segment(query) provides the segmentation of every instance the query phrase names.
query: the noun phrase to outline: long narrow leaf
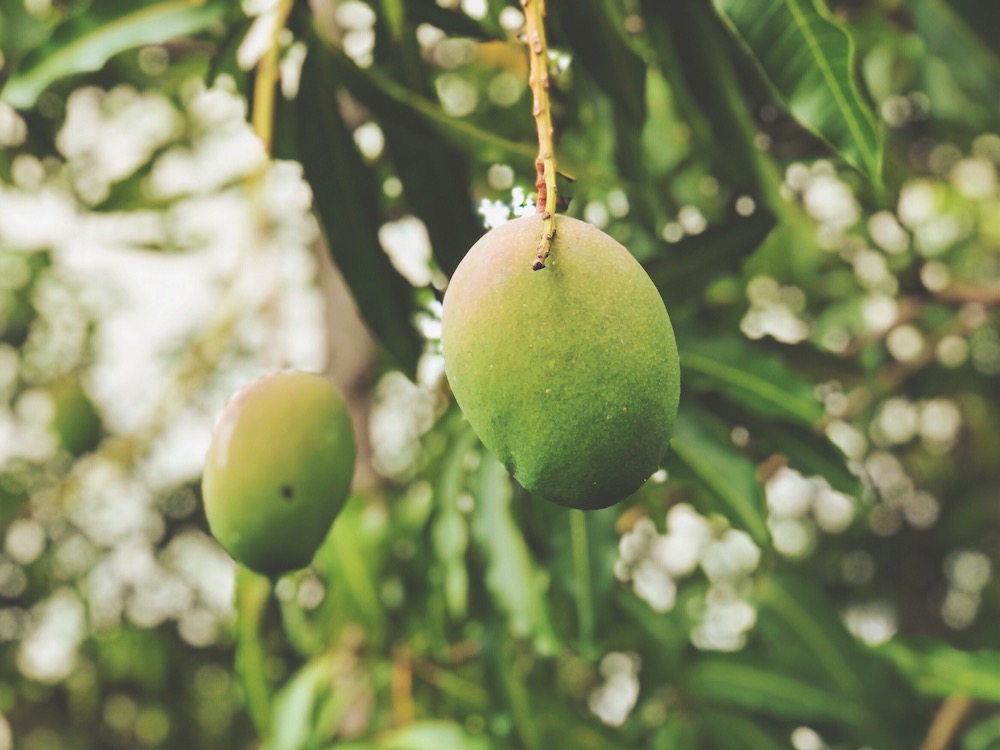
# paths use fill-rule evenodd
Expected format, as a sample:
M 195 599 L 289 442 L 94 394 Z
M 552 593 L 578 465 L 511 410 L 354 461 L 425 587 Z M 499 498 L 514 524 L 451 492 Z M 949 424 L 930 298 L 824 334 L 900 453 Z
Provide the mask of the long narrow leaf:
M 726 176 L 737 190 L 749 190 L 756 195 L 769 196 L 769 202 L 777 198 L 777 184 L 781 181 L 773 167 L 766 166 L 766 156 L 753 146 L 756 128 L 744 104 L 726 43 L 728 33 L 709 4 L 698 2 L 663 2 L 659 0 L 641 0 L 650 35 L 680 112 L 693 125 L 692 134 L 697 150 L 711 156 L 715 173 Z
M 54 32 L 48 43 L 25 57 L 2 91 L 2 98 L 16 108 L 30 108 L 42 92 L 55 80 L 74 74 L 99 70 L 111 57 L 123 51 L 142 45 L 166 41 L 200 32 L 224 18 L 232 6 L 218 0 L 168 0 L 142 4 L 110 2 L 106 0 L 95 4 L 86 14 L 72 18 Z
M 516 168 L 533 172 L 537 148 L 531 144 L 514 142 L 481 129 L 470 123 L 449 116 L 431 101 L 411 91 L 378 70 L 358 68 L 342 51 L 319 42 L 344 85 L 358 100 L 382 118 L 392 118 L 398 122 L 411 124 L 421 122 L 435 129 L 442 137 L 468 154 L 479 154 L 482 158 L 507 162 Z
M 461 726 L 453 722 L 443 721 L 427 720 L 414 723 L 381 736 L 375 744 L 382 750 L 492 750 L 490 742 L 484 738 L 471 735 Z
M 422 344 L 412 323 L 411 286 L 392 266 L 379 241 L 378 189 L 373 174 L 363 162 L 343 121 L 338 107 L 336 78 L 328 49 L 318 44 L 312 47 L 304 64 L 296 111 L 299 137 L 305 175 L 313 190 L 316 208 L 327 237 L 332 255 L 353 293 L 361 313 L 373 332 L 406 372 L 413 375 Z
M 860 707 L 862 723 L 856 734 L 858 738 L 885 749 L 910 747 L 906 733 L 913 730 L 913 726 L 898 723 L 902 717 L 899 702 L 904 699 L 904 685 L 870 655 L 862 645 L 847 632 L 837 611 L 821 590 L 810 582 L 793 574 L 773 574 L 758 581 L 754 595 L 758 606 L 758 631 L 775 661 L 808 679 L 819 688 L 835 693 Z
M 234 601 L 234 608 L 237 615 L 235 631 L 236 650 L 234 668 L 243 690 L 246 709 L 258 732 L 267 736 L 271 723 L 272 686 L 266 670 L 267 654 L 261 638 L 261 626 L 271 589 L 270 582 L 265 578 L 240 565 L 237 572 Z
M 621 18 L 612 11 L 611 4 L 601 0 L 575 0 L 569 3 L 555 3 L 551 8 L 555 26 L 559 28 L 583 66 L 601 88 L 632 121 L 639 127 L 645 118 L 645 62 L 626 42 Z
M 446 142 L 468 156 L 474 156 L 481 161 L 506 163 L 520 173 L 534 175 L 537 144 L 513 141 L 478 127 L 470 122 L 449 116 L 435 103 L 373 68 L 363 69 L 354 64 L 341 50 L 325 44 L 325 52 L 336 67 L 338 78 L 354 97 L 382 119 L 389 119 L 399 124 L 420 129 L 415 123 L 422 122 L 435 131 Z M 612 176 L 595 165 L 570 159 L 564 153 L 559 160 L 560 169 L 581 182 L 622 187 L 623 180 Z
M 676 304 L 693 296 L 701 297 L 711 280 L 716 279 L 721 270 L 737 273 L 741 264 L 765 239 L 776 223 L 773 214 L 760 209 L 749 217 L 735 216 L 726 222 L 711 227 L 699 235 L 689 235 L 643 265 L 668 305 Z
M 439 474 L 435 489 L 435 504 L 438 509 L 431 528 L 431 539 L 437 565 L 441 575 L 445 602 L 449 615 L 457 621 L 465 617 L 468 605 L 469 583 L 465 558 L 468 547 L 469 530 L 467 521 L 458 506 L 458 499 L 464 487 L 465 472 L 464 466 L 478 441 L 474 432 L 467 426 L 453 436 Z
M 863 715 L 857 703 L 833 693 L 795 675 L 788 674 L 773 665 L 760 659 L 716 657 L 701 658 L 687 674 L 683 682 L 684 688 L 700 700 L 732 707 L 741 708 L 781 718 L 801 720 L 827 720 L 850 725 L 860 724 Z
M 702 727 L 711 740 L 710 747 L 714 750 L 788 750 L 789 745 L 786 740 L 778 738 L 764 729 L 749 717 L 735 712 L 712 710 L 705 710 L 700 713 Z
M 796 120 L 832 145 L 845 160 L 865 173 L 873 183 L 880 184 L 883 145 L 874 118 L 859 91 L 854 78 L 854 45 L 849 33 L 831 19 L 821 0 L 760 0 L 752 3 L 745 0 L 712 0 L 716 9 L 750 53 Z
M 473 243 L 483 234 L 483 226 L 474 213 L 469 188 L 470 177 L 468 159 L 462 151 L 450 143 L 423 118 L 378 117 L 379 123 L 385 135 L 386 147 L 392 158 L 408 204 L 425 225 L 430 238 L 433 254 L 443 273 L 449 277 Z M 384 22 L 385 31 L 376 36 L 387 40 L 376 46 L 376 58 L 380 67 L 393 74 L 396 80 L 405 81 L 417 92 L 434 99 L 433 91 L 422 63 L 414 26 L 406 24 L 406 14 L 412 11 L 399 0 L 384 5 L 393 8 L 395 22 Z
M 770 538 L 765 519 L 763 491 L 757 481 L 753 463 L 738 452 L 732 444 L 719 438 L 703 424 L 703 413 L 683 404 L 675 425 L 675 431 L 666 462 L 668 470 L 678 470 L 700 484 L 716 499 L 719 509 L 735 527 L 746 530 L 759 545 L 768 546 Z
M 472 519 L 473 538 L 486 560 L 486 585 L 495 606 L 504 616 L 513 635 L 520 638 L 531 638 L 539 652 L 545 654 L 555 653 L 559 644 L 551 625 L 546 598 L 549 577 L 536 564 L 530 553 L 521 531 L 517 526 L 510 512 L 512 492 L 509 476 L 504 466 L 490 454 L 484 451 L 475 478 L 476 503 Z
M 814 425 L 822 419 L 824 413 L 822 405 L 813 394 L 813 387 L 809 380 L 786 367 L 781 360 L 738 336 L 705 337 L 691 335 L 679 341 L 682 369 L 686 379 L 685 386 L 691 386 L 696 390 L 715 390 L 737 403 L 763 415 L 789 420 L 806 425 Z
M 890 661 L 903 674 L 921 694 L 935 696 L 959 695 L 978 700 L 1000 703 L 1000 651 L 985 651 L 967 652 L 936 642 L 909 642 L 895 639 L 877 648 L 876 652 Z
M 1000 56 L 987 46 L 964 21 L 950 4 L 942 0 L 907 0 L 906 5 L 921 35 L 931 52 L 945 62 L 958 83 L 994 117 L 1000 116 L 1000 61 Z

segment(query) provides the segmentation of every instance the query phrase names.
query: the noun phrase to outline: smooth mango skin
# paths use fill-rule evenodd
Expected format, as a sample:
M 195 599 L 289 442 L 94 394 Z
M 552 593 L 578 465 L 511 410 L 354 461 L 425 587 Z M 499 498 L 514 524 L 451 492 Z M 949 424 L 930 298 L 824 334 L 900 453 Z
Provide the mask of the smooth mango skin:
M 490 231 L 473 246 L 454 273 L 443 301 L 442 344 L 446 373 L 457 402 L 481 440 L 531 493 L 569 508 L 596 509 L 610 506 L 636 491 L 658 467 L 666 451 L 678 407 L 680 378 L 677 348 L 667 310 L 651 279 L 623 245 L 592 225 L 564 216 L 556 216 L 556 231 L 546 269 L 530 269 L 542 231 L 542 218 L 537 215 L 514 220 Z
M 353 427 L 340 391 L 319 375 L 301 372 L 283 372 L 254 381 L 231 398 L 214 430 L 202 479 L 203 500 L 210 529 L 217 540 L 235 560 L 262 574 L 275 575 L 308 565 L 349 495 L 354 469 L 356 449 Z

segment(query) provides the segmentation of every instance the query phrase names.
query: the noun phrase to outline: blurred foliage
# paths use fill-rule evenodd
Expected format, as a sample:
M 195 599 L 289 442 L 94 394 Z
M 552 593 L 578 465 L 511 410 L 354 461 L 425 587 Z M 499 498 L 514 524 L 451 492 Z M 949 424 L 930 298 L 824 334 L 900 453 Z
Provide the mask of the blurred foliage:
M 207 748 L 441 750 L 576 748 L 874 750 L 1000 747 L 1000 380 L 1000 47 L 991 0 L 675 0 L 548 0 L 552 90 L 565 211 L 603 227 L 644 263 L 669 308 L 681 351 L 684 393 L 672 450 L 654 479 L 620 506 L 584 515 L 533 501 L 481 446 L 448 396 L 438 350 L 440 300 L 449 275 L 484 228 L 533 210 L 535 141 L 520 9 L 508 0 L 332 0 L 226 3 L 213 0 L 0 0 L 0 749 Z M 261 372 L 284 366 L 327 370 L 346 391 L 365 440 L 355 493 L 310 568 L 273 582 L 236 568 L 207 535 L 197 478 L 212 422 L 229 392 Z M 354 302 L 345 304 L 319 258 L 332 257 Z M 274 124 L 270 153 L 251 131 L 249 117 Z M 349 320 L 355 306 L 376 344 Z

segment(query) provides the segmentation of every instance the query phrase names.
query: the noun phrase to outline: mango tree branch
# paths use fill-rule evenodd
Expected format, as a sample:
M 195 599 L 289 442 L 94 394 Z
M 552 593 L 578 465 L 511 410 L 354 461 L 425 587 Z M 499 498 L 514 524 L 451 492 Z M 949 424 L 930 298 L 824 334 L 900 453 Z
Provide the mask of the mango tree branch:
M 944 700 L 934 718 L 925 738 L 919 750 L 947 750 L 951 745 L 953 739 L 973 706 L 972 700 L 965 696 L 953 695 Z
M 536 163 L 537 212 L 543 217 L 543 232 L 532 267 L 533 271 L 545 268 L 545 261 L 549 254 L 552 240 L 555 234 L 556 186 L 556 166 L 549 89 L 548 49 L 544 25 L 545 9 L 545 0 L 520 0 L 526 18 L 526 39 L 529 50 L 529 83 L 533 96 L 533 114 L 536 124 L 539 151 Z

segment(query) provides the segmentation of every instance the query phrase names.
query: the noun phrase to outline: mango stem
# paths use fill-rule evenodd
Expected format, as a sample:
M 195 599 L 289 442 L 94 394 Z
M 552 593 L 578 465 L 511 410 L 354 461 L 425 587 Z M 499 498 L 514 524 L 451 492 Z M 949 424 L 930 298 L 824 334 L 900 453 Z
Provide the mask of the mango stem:
M 543 219 L 542 235 L 531 268 L 536 271 L 545 267 L 545 261 L 549 255 L 552 241 L 555 235 L 556 187 L 556 163 L 549 91 L 550 86 L 547 42 L 544 23 L 546 13 L 545 0 L 520 0 L 526 19 L 526 40 L 529 51 L 529 84 L 533 97 L 532 113 L 535 119 L 539 149 L 535 164 L 536 168 L 537 212 Z

